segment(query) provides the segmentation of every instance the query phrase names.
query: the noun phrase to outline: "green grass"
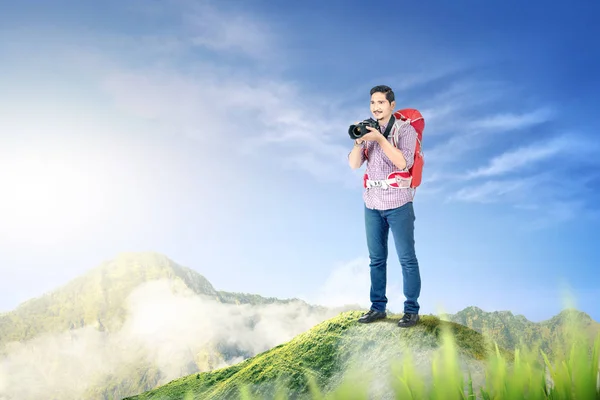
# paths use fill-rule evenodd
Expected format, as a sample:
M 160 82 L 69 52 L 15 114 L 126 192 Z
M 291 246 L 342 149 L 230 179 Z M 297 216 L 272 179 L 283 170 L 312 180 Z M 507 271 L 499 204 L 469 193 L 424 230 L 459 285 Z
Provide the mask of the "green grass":
M 472 383 L 458 364 L 457 351 L 455 337 L 447 327 L 443 327 L 443 344 L 436 353 L 431 364 L 433 380 L 428 386 L 422 377 L 415 370 L 409 357 L 403 363 L 392 366 L 394 380 L 390 382 L 396 399 L 433 399 L 437 400 L 470 399 L 478 398 L 487 400 L 498 399 L 510 400 L 515 399 L 574 399 L 587 400 L 600 399 L 600 377 L 599 373 L 600 335 L 592 343 L 574 327 L 566 336 L 571 341 L 556 345 L 562 349 L 562 354 L 551 361 L 541 349 L 538 353 L 523 346 L 515 351 L 513 361 L 509 362 L 498 349 L 486 360 L 486 381 L 477 394 L 473 388 Z M 323 393 L 314 381 L 310 382 L 312 399 L 327 400 L 340 399 L 357 400 L 370 399 L 368 382 L 355 381 L 348 379 L 333 391 L 327 394 Z M 248 387 L 244 387 L 239 398 L 245 400 L 252 400 L 262 398 L 254 395 Z M 282 392 L 275 398 L 283 400 L 289 398 Z
M 389 364 L 385 383 L 395 399 L 429 399 L 434 400 L 473 399 L 497 400 L 526 399 L 600 399 L 598 384 L 599 371 L 600 335 L 593 342 L 574 321 L 554 345 L 555 352 L 551 357 L 542 350 L 520 346 L 513 353 L 502 350 L 494 344 L 492 352 L 479 335 L 457 324 L 443 322 L 434 317 L 424 316 L 418 327 L 402 330 L 389 330 L 396 319 L 358 327 L 349 322 L 357 313 L 344 313 L 340 317 L 332 319 L 290 342 L 229 368 L 184 378 L 142 395 L 138 399 L 185 400 L 224 398 L 249 400 L 262 399 L 364 400 L 378 398 L 371 384 L 381 384 L 382 378 L 377 376 L 377 372 L 365 373 L 369 368 L 361 368 L 360 359 L 351 358 L 352 351 L 361 352 L 352 337 L 360 336 L 363 343 L 390 340 L 390 332 L 398 332 L 391 340 L 398 344 L 398 338 L 415 346 L 414 337 L 421 335 L 420 349 L 431 349 L 428 377 L 416 368 L 414 353 L 405 352 L 403 357 Z M 475 389 L 468 369 L 461 367 L 460 356 L 465 354 L 484 363 L 485 382 Z M 348 355 L 343 371 L 333 367 L 341 361 L 333 355 L 340 352 Z M 337 373 L 344 377 L 331 385 Z
M 353 382 L 361 382 L 367 386 L 365 370 L 373 377 L 380 373 L 386 373 L 387 364 L 397 364 L 399 360 L 411 359 L 411 351 L 421 361 L 430 359 L 430 354 L 439 348 L 444 339 L 443 333 L 445 328 L 456 343 L 455 352 L 458 358 L 483 362 L 494 350 L 478 332 L 455 323 L 443 321 L 434 316 L 423 316 L 418 326 L 410 329 L 401 329 L 396 326 L 400 315 L 390 315 L 386 320 L 366 325 L 356 322 L 362 312 L 344 312 L 338 316 L 322 323 L 286 343 L 232 366 L 213 371 L 186 376 L 155 389 L 130 398 L 135 400 L 182 399 L 220 399 L 239 398 L 244 394 L 258 398 L 276 398 L 277 390 L 285 398 L 318 398 L 320 392 L 335 393 L 339 394 L 345 390 L 356 392 L 357 388 L 347 385 Z M 510 352 L 500 349 L 500 354 L 512 360 Z

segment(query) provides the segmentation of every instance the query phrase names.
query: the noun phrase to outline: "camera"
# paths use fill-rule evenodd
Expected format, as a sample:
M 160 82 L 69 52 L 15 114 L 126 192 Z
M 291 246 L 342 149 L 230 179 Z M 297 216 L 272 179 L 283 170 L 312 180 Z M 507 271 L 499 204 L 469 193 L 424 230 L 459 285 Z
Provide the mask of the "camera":
M 369 118 L 355 125 L 350 125 L 348 132 L 350 137 L 354 140 L 360 138 L 370 132 L 367 128 L 369 126 L 378 130 L 380 129 L 378 121 L 374 120 L 373 118 Z

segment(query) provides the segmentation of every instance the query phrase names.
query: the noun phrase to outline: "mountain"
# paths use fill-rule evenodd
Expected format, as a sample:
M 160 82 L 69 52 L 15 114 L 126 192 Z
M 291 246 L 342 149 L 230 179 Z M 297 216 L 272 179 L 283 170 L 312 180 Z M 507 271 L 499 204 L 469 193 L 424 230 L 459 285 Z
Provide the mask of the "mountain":
M 370 324 L 361 324 L 356 321 L 361 312 L 349 311 L 323 322 L 285 343 L 232 366 L 209 372 L 194 374 L 175 380 L 156 389 L 131 397 L 126 400 L 163 400 L 192 398 L 213 399 L 239 398 L 241 389 L 247 385 L 261 398 L 271 398 L 276 392 L 276 383 L 283 383 L 285 395 L 291 398 L 309 393 L 308 376 L 313 377 L 321 390 L 325 392 L 334 391 L 346 376 L 375 378 L 376 386 L 371 388 L 374 397 L 390 395 L 391 391 L 389 371 L 392 364 L 403 360 L 406 355 L 410 354 L 415 365 L 426 376 L 431 369 L 430 362 L 432 355 L 441 343 L 442 326 L 447 326 L 454 335 L 462 366 L 468 367 L 474 377 L 474 386 L 481 385 L 484 378 L 483 361 L 489 354 L 490 349 L 481 334 L 458 324 L 442 321 L 434 316 L 423 316 L 420 324 L 410 329 L 399 329 L 396 324 L 401 316 L 389 316 L 386 320 Z M 503 349 L 500 353 L 510 360 L 513 356 Z
M 266 298 L 258 295 L 217 291 L 206 278 L 191 269 L 180 266 L 165 256 L 157 253 L 121 253 L 114 260 L 107 261 L 56 290 L 41 297 L 24 302 L 11 312 L 0 315 L 0 355 L 6 342 L 27 340 L 43 333 L 56 333 L 88 326 L 92 326 L 102 331 L 116 331 L 121 327 L 126 317 L 125 303 L 128 296 L 143 283 L 161 279 L 171 279 L 179 281 L 196 294 L 211 298 L 221 303 L 238 304 L 288 304 L 292 302 L 300 302 L 311 308 L 316 309 L 320 307 L 310 306 L 299 299 L 286 299 Z
M 592 343 L 600 332 L 600 323 L 596 322 L 586 313 L 571 309 L 566 309 L 550 319 L 536 323 L 529 320 L 522 315 L 515 315 L 509 311 L 501 311 L 487 312 L 477 307 L 471 306 L 455 314 L 443 314 L 440 318 L 466 326 L 482 334 L 489 339 L 497 342 L 499 346 L 512 350 L 523 344 L 530 348 L 538 348 L 549 354 L 553 354 L 564 336 L 575 325 Z
M 51 399 L 117 399 L 147 390 L 181 376 L 231 365 L 280 344 L 341 311 L 310 305 L 301 300 L 268 298 L 253 294 L 228 292 L 215 289 L 207 279 L 193 270 L 179 265 L 162 254 L 148 253 L 123 253 L 51 292 L 22 304 L 13 311 L 0 315 L 0 399 L 35 399 L 41 397 Z
M 240 364 L 244 370 L 253 364 L 246 361 L 269 353 L 271 362 L 276 363 L 275 356 L 302 354 L 310 348 L 328 351 L 310 337 L 326 327 L 340 337 L 326 339 L 345 344 L 352 336 L 358 349 L 375 346 L 378 356 L 367 355 L 368 360 L 377 360 L 385 351 L 378 343 L 386 343 L 390 349 L 398 344 L 390 341 L 410 334 L 385 323 L 369 328 L 346 324 L 350 314 L 342 314 L 342 322 L 323 322 L 351 308 L 333 309 L 311 305 L 301 300 L 268 298 L 253 294 L 228 292 L 216 289 L 207 279 L 193 270 L 179 265 L 164 255 L 149 252 L 145 253 L 123 253 L 51 292 L 22 304 L 14 310 L 0 315 L 0 399 L 120 399 L 150 390 L 181 377 L 197 374 L 200 379 L 223 382 L 223 370 L 232 374 Z M 576 318 L 590 336 L 599 331 L 597 323 L 583 313 L 566 311 L 547 321 L 534 323 L 509 312 L 486 313 L 475 307 L 470 307 L 456 314 L 445 316 L 465 338 L 472 337 L 476 344 L 488 335 L 506 349 L 513 349 L 517 343 L 541 340 L 543 349 L 551 349 L 554 341 Z M 318 371 L 322 368 L 341 371 L 339 358 L 322 363 L 319 358 L 307 358 L 303 365 Z M 415 342 L 412 336 L 403 338 L 409 347 L 420 348 L 419 340 L 433 344 L 436 328 Z M 432 316 L 424 316 L 423 328 L 440 325 Z M 342 359 L 351 353 L 348 347 L 340 348 Z M 467 341 L 462 346 L 468 354 L 473 345 Z M 335 333 L 338 325 L 345 326 L 343 333 Z M 347 332 L 360 332 L 366 339 L 352 335 Z M 235 373 L 236 379 L 245 375 Z M 301 347 L 287 347 L 293 343 Z

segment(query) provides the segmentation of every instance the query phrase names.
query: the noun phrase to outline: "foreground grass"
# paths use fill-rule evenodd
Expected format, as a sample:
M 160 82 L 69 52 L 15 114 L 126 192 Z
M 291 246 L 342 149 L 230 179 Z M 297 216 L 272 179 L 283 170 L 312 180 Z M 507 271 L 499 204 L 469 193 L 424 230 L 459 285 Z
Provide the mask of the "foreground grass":
M 594 342 L 580 328 L 575 320 L 553 346 L 552 356 L 538 349 L 521 346 L 511 354 L 492 344 L 492 350 L 472 331 L 452 323 L 441 323 L 439 319 L 425 317 L 417 327 L 406 330 L 389 330 L 385 322 L 355 328 L 349 321 L 357 316 L 351 313 L 320 326 L 318 331 L 303 335 L 291 342 L 291 346 L 280 346 L 256 358 L 222 370 L 186 378 L 153 392 L 138 397 L 164 400 L 179 399 L 191 400 L 217 398 L 240 399 L 301 399 L 326 400 L 343 399 L 354 400 L 387 398 L 394 399 L 486 399 L 567 399 L 600 400 L 599 379 L 600 334 Z M 399 352 L 392 356 L 388 374 L 382 377 L 381 370 L 374 371 L 361 354 L 362 347 L 367 347 L 367 355 L 374 354 L 372 343 L 382 344 L 377 351 L 392 352 L 391 343 L 398 343 L 398 338 L 388 338 L 396 333 L 413 347 L 418 336 L 433 342 L 420 342 L 420 350 Z M 471 373 L 475 372 L 460 362 L 466 354 L 470 359 L 480 360 L 484 369 L 485 381 L 475 386 Z M 340 363 L 336 355 L 358 353 L 358 356 L 338 371 L 334 370 Z M 418 368 L 419 351 L 427 351 L 427 374 Z M 437 337 L 440 341 L 439 346 L 433 344 Z M 283 374 L 281 368 L 292 369 Z M 238 384 L 230 385 L 235 378 Z
M 435 355 L 431 364 L 433 380 L 428 384 L 416 371 L 409 356 L 401 364 L 392 365 L 394 380 L 390 382 L 394 399 L 434 399 L 439 400 L 468 399 L 502 399 L 506 400 L 519 399 L 570 399 L 591 400 L 600 399 L 600 334 L 593 343 L 583 335 L 578 334 L 575 327 L 569 334 L 570 342 L 556 344 L 559 349 L 558 356 L 551 361 L 544 351 L 535 352 L 523 346 L 515 351 L 513 361 L 509 362 L 496 347 L 496 352 L 487 359 L 486 382 L 478 391 L 474 390 L 468 371 L 465 378 L 465 372 L 459 366 L 454 338 L 449 329 L 445 328 L 443 335 L 444 344 Z M 323 393 L 314 380 L 309 379 L 311 394 L 310 398 L 316 400 L 369 400 L 373 398 L 370 392 L 370 381 L 361 380 L 359 376 L 354 376 L 342 382 L 338 388 L 329 393 Z M 263 398 L 254 394 L 248 385 L 239 392 L 239 399 L 251 400 Z M 274 398 L 280 400 L 289 399 L 281 388 Z
M 431 364 L 432 380 L 427 384 L 424 378 L 416 372 L 410 357 L 392 367 L 394 379 L 390 382 L 394 399 L 434 399 L 438 400 L 467 399 L 502 399 L 506 400 L 519 399 L 570 399 L 591 400 L 600 399 L 600 334 L 593 343 L 574 326 L 565 334 L 562 342 L 555 343 L 556 355 L 552 360 L 544 351 L 537 352 L 522 346 L 515 350 L 514 357 L 510 362 L 498 349 L 487 359 L 485 384 L 476 391 L 473 387 L 469 372 L 461 370 L 458 361 L 455 337 L 447 327 L 443 327 L 443 346 L 436 352 Z M 369 400 L 373 398 L 370 391 L 370 386 L 373 382 L 357 375 L 349 377 L 334 390 L 325 394 L 313 379 L 309 379 L 311 399 L 318 400 Z M 249 386 L 244 386 L 239 393 L 239 399 L 250 400 L 264 398 L 255 395 Z M 281 388 L 274 398 L 280 400 L 289 399 Z

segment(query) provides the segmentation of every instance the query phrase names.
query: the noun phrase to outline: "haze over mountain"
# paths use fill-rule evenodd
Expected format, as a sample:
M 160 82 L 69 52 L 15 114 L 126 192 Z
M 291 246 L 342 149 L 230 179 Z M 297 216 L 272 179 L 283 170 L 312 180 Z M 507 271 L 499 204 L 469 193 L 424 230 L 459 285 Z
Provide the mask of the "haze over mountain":
M 121 253 L 114 259 L 105 262 L 81 276 L 52 292 L 23 303 L 12 312 L 0 315 L 0 347 L 8 341 L 29 339 L 41 333 L 62 331 L 91 325 L 102 331 L 114 331 L 122 326 L 127 316 L 126 302 L 128 297 L 143 284 L 160 279 L 173 279 L 204 299 L 226 304 L 247 304 L 251 305 L 282 304 L 303 304 L 311 310 L 325 310 L 325 308 L 312 306 L 298 299 L 283 299 L 267 298 L 255 294 L 235 293 L 216 290 L 207 279 L 193 270 L 179 265 L 163 255 L 151 252 L 143 253 Z
M 137 393 L 183 375 L 233 364 L 284 342 L 341 311 L 310 305 L 300 300 L 267 298 L 252 294 L 234 293 L 217 290 L 201 274 L 177 264 L 165 256 L 154 253 L 123 253 L 52 292 L 26 302 L 13 311 L 0 316 L 0 395 L 10 399 L 36 399 L 47 396 L 65 399 L 118 398 Z
M 350 306 L 337 309 L 311 305 L 301 300 L 268 298 L 253 294 L 232 293 L 216 289 L 199 273 L 179 265 L 164 255 L 149 252 L 121 254 L 51 292 L 22 304 L 13 311 L 0 315 L 0 399 L 115 399 L 142 393 L 180 377 L 234 365 L 289 341 L 346 310 L 359 308 Z M 508 312 L 484 312 L 474 306 L 455 314 L 442 316 L 475 331 L 487 333 L 503 347 L 511 350 L 519 340 L 541 339 L 544 349 L 568 322 L 564 313 L 548 321 L 534 323 Z M 359 347 L 374 345 L 377 337 L 388 341 L 382 335 L 397 334 L 397 329 L 378 332 L 365 331 L 365 342 L 356 343 Z M 575 315 L 586 323 L 590 333 L 600 332 L 599 325 L 583 313 Z M 307 359 L 305 365 L 313 369 L 322 367 Z

